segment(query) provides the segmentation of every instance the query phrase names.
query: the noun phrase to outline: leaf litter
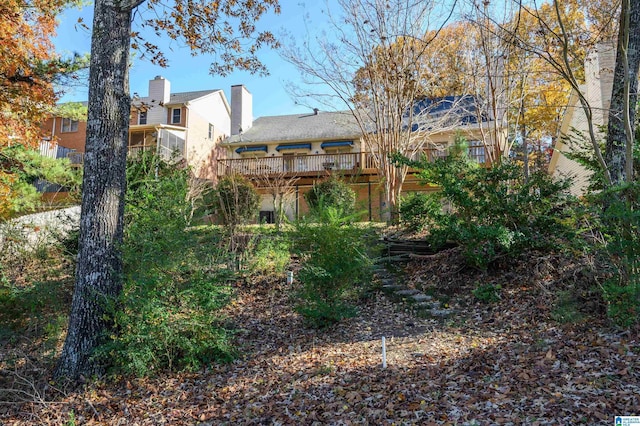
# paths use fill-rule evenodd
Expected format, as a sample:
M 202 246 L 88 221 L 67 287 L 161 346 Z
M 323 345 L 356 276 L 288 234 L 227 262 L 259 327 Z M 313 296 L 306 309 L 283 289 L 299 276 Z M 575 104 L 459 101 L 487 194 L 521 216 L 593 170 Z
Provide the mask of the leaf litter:
M 61 392 L 48 385 L 41 367 L 21 370 L 32 386 L 25 398 L 11 398 L 0 404 L 0 425 L 56 424 L 117 425 L 446 425 L 526 425 L 611 424 L 616 415 L 639 415 L 640 400 L 640 350 L 638 330 L 613 329 L 601 315 L 591 315 L 586 320 L 564 323 L 553 320 L 554 297 L 550 287 L 580 286 L 588 274 L 583 265 L 569 265 L 552 256 L 540 255 L 496 268 L 511 272 L 461 270 L 456 253 L 449 252 L 439 257 L 407 263 L 403 283 L 446 299 L 456 313 L 448 318 L 431 318 L 408 304 L 393 302 L 379 291 L 360 303 L 358 316 L 327 330 L 308 329 L 291 307 L 290 289 L 282 279 L 237 284 L 237 299 L 226 309 L 235 329 L 239 358 L 228 364 L 213 364 L 198 373 L 164 373 L 152 378 L 125 378 L 104 382 L 89 382 L 79 391 Z M 496 303 L 484 304 L 473 298 L 472 289 L 483 283 L 500 284 L 502 298 Z M 16 386 L 16 374 L 0 370 L 0 387 Z M 381 336 L 386 337 L 387 369 L 382 369 Z

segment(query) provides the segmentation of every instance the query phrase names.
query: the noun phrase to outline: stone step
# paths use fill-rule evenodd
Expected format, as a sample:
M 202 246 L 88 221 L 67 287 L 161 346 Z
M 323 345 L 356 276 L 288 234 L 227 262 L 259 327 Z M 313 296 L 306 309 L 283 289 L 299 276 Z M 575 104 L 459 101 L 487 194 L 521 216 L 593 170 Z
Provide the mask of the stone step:
M 430 301 L 434 298 L 432 296 L 423 294 L 424 293 L 417 293 L 419 294 L 414 294 L 412 297 L 415 302 L 423 302 Z
M 382 288 L 383 290 L 391 292 L 397 292 L 398 290 L 402 290 L 403 288 L 402 286 L 394 284 L 386 284 L 382 286 Z
M 430 315 L 444 318 L 449 316 L 453 314 L 455 312 L 451 309 L 431 309 L 430 314 Z
M 404 290 L 396 291 L 396 294 L 402 296 L 413 296 L 419 294 L 420 292 L 419 290 L 411 289 L 406 289 Z

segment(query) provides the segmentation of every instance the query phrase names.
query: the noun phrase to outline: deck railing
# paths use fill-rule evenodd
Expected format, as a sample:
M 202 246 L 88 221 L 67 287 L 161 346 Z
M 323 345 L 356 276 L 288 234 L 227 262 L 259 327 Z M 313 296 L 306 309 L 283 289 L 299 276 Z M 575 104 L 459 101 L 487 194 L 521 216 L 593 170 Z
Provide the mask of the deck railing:
M 368 173 L 375 172 L 376 166 L 372 155 L 364 152 L 354 153 L 324 154 L 316 154 L 308 155 L 300 154 L 269 157 L 258 157 L 235 159 L 224 159 L 218 160 L 218 175 L 221 176 L 235 173 L 248 176 L 277 175 L 281 174 L 303 176 L 317 175 L 323 173 L 334 171 L 346 174 Z M 423 151 L 430 163 L 438 158 L 442 158 L 448 155 L 447 149 L 429 148 Z M 484 147 L 473 146 L 469 152 L 470 157 L 483 164 L 487 161 Z
M 281 174 L 304 175 L 317 174 L 334 171 L 349 174 L 354 174 L 373 167 L 372 160 L 364 153 L 358 152 L 356 153 L 322 154 L 302 155 L 286 155 L 274 157 L 231 159 L 218 160 L 218 175 L 225 175 L 234 173 L 251 176 L 272 175 Z

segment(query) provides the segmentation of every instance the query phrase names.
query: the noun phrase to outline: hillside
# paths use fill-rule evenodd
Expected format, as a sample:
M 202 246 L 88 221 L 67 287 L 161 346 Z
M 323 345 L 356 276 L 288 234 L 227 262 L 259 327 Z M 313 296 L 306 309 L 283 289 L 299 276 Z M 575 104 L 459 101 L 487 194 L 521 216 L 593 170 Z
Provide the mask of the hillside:
M 228 319 L 236 330 L 239 358 L 230 364 L 212 365 L 197 373 L 164 373 L 149 379 L 118 378 L 115 382 L 90 382 L 79 391 L 65 391 L 46 381 L 46 363 L 23 353 L 23 361 L 10 367 L 7 361 L 19 346 L 2 340 L 0 424 L 136 424 L 141 425 L 296 424 L 547 425 L 570 424 L 611 424 L 615 415 L 634 415 L 640 403 L 639 330 L 621 331 L 610 327 L 586 292 L 581 300 L 558 300 L 550 289 L 586 282 L 589 272 L 585 265 L 571 264 L 558 255 L 531 255 L 487 273 L 458 267 L 455 249 L 395 269 L 398 283 L 419 288 L 450 306 L 456 314 L 446 318 L 434 318 L 377 290 L 360 303 L 360 315 L 329 330 L 308 329 L 292 308 L 284 279 L 237 282 L 237 297 L 227 309 Z M 494 302 L 482 303 L 473 290 L 484 283 L 493 285 L 499 296 Z M 388 368 L 381 367 L 381 336 L 386 336 Z

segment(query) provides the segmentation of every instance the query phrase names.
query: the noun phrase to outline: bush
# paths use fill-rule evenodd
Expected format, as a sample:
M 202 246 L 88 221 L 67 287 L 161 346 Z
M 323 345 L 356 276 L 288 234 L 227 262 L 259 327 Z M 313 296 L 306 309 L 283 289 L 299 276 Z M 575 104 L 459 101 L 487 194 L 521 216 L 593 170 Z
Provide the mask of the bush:
M 305 194 L 305 198 L 312 212 L 319 213 L 326 208 L 332 208 L 338 211 L 340 215 L 347 216 L 353 214 L 355 210 L 356 194 L 346 183 L 333 176 L 319 183 L 314 184 L 311 190 Z
M 125 274 L 123 294 L 113 309 L 115 332 L 108 343 L 97 352 L 110 363 L 115 371 L 144 375 L 163 369 L 197 369 L 215 360 L 227 360 L 234 354 L 229 341 L 229 332 L 223 326 L 219 311 L 230 299 L 231 291 L 228 281 L 233 277 L 226 267 L 226 253 L 217 248 L 198 243 L 195 233 L 187 229 L 193 205 L 188 198 L 190 177 L 189 170 L 165 164 L 155 157 L 143 157 L 128 166 L 129 189 L 125 211 L 125 237 L 123 251 Z
M 216 188 L 217 202 L 217 210 L 224 224 L 233 227 L 241 224 L 251 218 L 257 213 L 260 200 L 260 197 L 252 183 L 244 177 L 240 175 L 230 175 L 222 178 L 219 182 Z
M 297 292 L 298 302 L 296 310 L 304 316 L 309 325 L 320 328 L 328 326 L 354 315 L 356 311 L 351 302 L 359 293 L 364 283 L 371 282 L 371 262 L 367 251 L 371 246 L 368 236 L 372 234 L 369 229 L 348 224 L 353 218 L 341 216 L 335 207 L 326 207 L 319 213 L 320 223 L 298 222 L 292 235 L 296 251 L 300 254 L 303 266 L 298 275 L 301 286 Z
M 444 219 L 444 214 L 442 210 L 441 194 L 437 193 L 411 193 L 401 198 L 400 209 L 400 218 L 402 225 L 411 231 L 421 231 L 443 221 Z
M 504 163 L 488 168 L 482 168 L 460 155 L 454 155 L 434 162 L 408 162 L 411 166 L 420 170 L 420 176 L 425 183 L 438 185 L 441 189 L 439 195 L 451 205 L 452 214 L 434 214 L 429 240 L 436 248 L 451 240 L 463 247 L 466 258 L 470 265 L 484 269 L 497 258 L 506 255 L 517 255 L 528 249 L 539 249 L 546 250 L 559 247 L 566 241 L 573 241 L 577 231 L 571 224 L 574 200 L 568 191 L 569 181 L 555 181 L 544 172 L 533 173 L 525 183 L 521 169 L 516 164 Z M 421 217 L 426 213 L 416 209 L 417 218 L 404 218 L 410 221 L 418 223 L 429 219 Z
M 596 214 L 600 216 L 600 221 L 597 225 L 603 237 L 601 245 L 597 247 L 602 261 L 602 267 L 611 271 L 612 275 L 603 285 L 603 297 L 606 302 L 609 316 L 616 324 L 626 327 L 640 322 L 640 216 L 639 212 L 640 185 L 634 182 L 601 193 L 595 201 Z

